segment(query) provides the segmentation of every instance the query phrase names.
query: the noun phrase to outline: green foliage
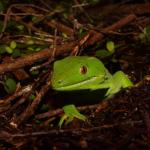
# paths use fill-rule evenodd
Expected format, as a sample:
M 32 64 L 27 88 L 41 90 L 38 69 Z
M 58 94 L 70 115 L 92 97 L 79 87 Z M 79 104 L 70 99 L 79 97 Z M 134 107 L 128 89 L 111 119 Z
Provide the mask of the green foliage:
M 68 38 L 67 34 L 66 34 L 62 32 L 62 36 L 64 39 L 68 39 Z
M 71 120 L 72 122 L 74 118 L 81 119 L 79 120 L 85 121 L 86 119 L 86 117 L 80 113 L 79 112 L 76 108 L 75 105 L 71 104 L 69 105 L 67 105 L 63 107 L 64 113 L 65 113 L 61 118 L 58 125 L 59 125 L 60 128 L 64 122 L 65 121 L 66 121 L 65 124 L 67 124 L 71 122 Z
M 9 53 L 7 54 L 12 54 L 14 51 L 17 45 L 15 41 L 12 41 L 9 46 L 4 44 L 0 45 L 0 54 Z M 15 52 L 16 54 L 16 51 Z
M 13 49 L 11 47 L 7 46 L 6 47 L 6 51 L 8 54 L 12 54 L 13 53 Z
M 34 70 L 30 72 L 32 73 L 31 74 L 34 76 L 38 75 L 39 74 L 39 70 Z
M 31 94 L 29 97 L 29 101 L 33 101 L 35 99 L 35 95 Z
M 16 26 L 18 30 L 19 29 L 21 31 L 25 30 L 24 29 L 24 25 L 18 25 Z
M 96 51 L 95 55 L 100 58 L 103 58 L 108 57 L 112 55 L 113 54 L 108 51 L 104 49 L 103 51 L 103 49 L 101 50 Z
M 7 78 L 4 84 L 4 87 L 8 94 L 9 93 L 13 93 L 16 89 L 17 85 L 16 87 L 16 81 L 15 80 L 11 78 Z
M 140 38 L 142 43 L 148 43 L 150 40 L 150 25 L 144 28 L 142 33 L 140 33 L 139 38 Z
M 109 41 L 106 43 L 106 47 L 109 52 L 114 53 L 115 51 L 115 45 L 113 41 Z
M 12 54 L 13 53 L 15 48 L 16 48 L 17 45 L 15 41 L 11 41 L 11 42 L 9 46 L 6 46 L 6 51 L 8 54 Z
M 95 55 L 100 58 L 103 58 L 111 56 L 115 51 L 115 47 L 116 47 L 115 43 L 112 41 L 107 41 L 106 44 L 106 49 L 101 49 L 95 52 L 97 53 Z
M 33 45 L 34 43 L 35 42 L 31 39 L 32 40 L 28 40 L 26 44 L 29 45 Z
M 12 56 L 15 58 L 21 56 L 21 54 L 20 49 L 14 49 L 13 52 Z
M 14 41 L 11 41 L 9 45 L 4 44 L 0 45 L 0 54 L 2 54 L 6 53 L 10 54 L 15 58 L 25 54 L 29 54 L 35 52 L 37 52 L 46 47 L 45 45 L 43 46 L 36 46 L 38 45 L 34 44 L 34 40 L 30 39 L 32 40 L 27 40 L 29 41 L 25 44 L 18 44 Z M 25 52 L 24 50 L 25 48 Z
M 11 49 L 15 49 L 17 45 L 15 41 L 11 41 L 10 46 Z

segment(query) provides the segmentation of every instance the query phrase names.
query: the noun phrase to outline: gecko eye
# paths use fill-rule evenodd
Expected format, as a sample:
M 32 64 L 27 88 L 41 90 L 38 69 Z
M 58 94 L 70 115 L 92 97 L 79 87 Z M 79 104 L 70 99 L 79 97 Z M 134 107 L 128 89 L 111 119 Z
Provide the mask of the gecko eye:
M 82 74 L 86 74 L 87 72 L 87 67 L 86 66 L 82 66 L 80 69 L 80 73 Z

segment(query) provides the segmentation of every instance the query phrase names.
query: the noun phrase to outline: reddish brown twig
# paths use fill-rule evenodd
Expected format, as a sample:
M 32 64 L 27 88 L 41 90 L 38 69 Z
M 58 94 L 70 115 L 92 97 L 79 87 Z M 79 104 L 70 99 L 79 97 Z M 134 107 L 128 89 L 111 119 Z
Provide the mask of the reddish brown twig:
M 80 47 L 90 38 L 90 33 L 86 34 L 79 42 L 78 45 L 75 46 L 72 51 L 72 55 L 77 55 Z
M 35 113 L 35 111 L 37 108 L 42 99 L 42 98 L 45 94 L 50 88 L 50 84 L 51 84 L 50 80 L 50 76 L 49 78 L 48 76 L 46 84 L 42 87 L 41 88 L 39 92 L 34 100 L 31 104 L 31 105 L 28 106 L 24 112 L 20 115 L 12 119 L 11 123 L 10 124 L 15 127 L 16 127 L 21 124 L 21 123 L 25 121 Z
M 45 25 L 46 24 L 51 27 L 53 28 L 57 28 L 57 30 L 66 34 L 70 36 L 73 36 L 74 34 L 74 33 L 73 29 L 61 23 L 54 20 L 52 21 L 45 21 Z
M 126 25 L 132 21 L 136 19 L 136 15 L 132 14 L 129 15 L 123 18 L 117 22 L 112 25 L 107 27 L 103 29 L 101 30 L 105 32 L 106 32 L 117 30 L 121 28 Z M 92 30 L 90 31 L 93 36 L 88 40 L 88 45 L 91 45 L 98 41 L 99 41 L 105 36 L 101 33 L 96 32 Z
M 51 110 L 42 114 L 35 115 L 37 116 L 34 118 L 39 119 L 48 118 L 56 116 L 63 113 L 63 109 L 58 109 L 54 110 L 53 111 Z M 96 109 L 99 105 L 100 104 L 96 104 L 92 105 L 87 105 L 78 107 L 76 108 L 80 111 L 83 111 L 88 109 L 92 110 L 90 109 Z
M 38 61 L 49 58 L 50 56 L 51 58 L 52 52 L 53 49 L 47 49 L 49 48 L 45 49 L 41 51 L 34 54 L 32 54 L 19 58 L 14 60 L 14 62 L 8 63 L 0 64 L 0 74 L 2 74 L 6 72 L 12 71 L 26 66 L 31 65 Z M 56 48 L 56 51 L 55 56 L 56 56 L 69 52 L 73 48 L 76 43 L 77 42 L 73 42 L 69 44 L 65 44 Z

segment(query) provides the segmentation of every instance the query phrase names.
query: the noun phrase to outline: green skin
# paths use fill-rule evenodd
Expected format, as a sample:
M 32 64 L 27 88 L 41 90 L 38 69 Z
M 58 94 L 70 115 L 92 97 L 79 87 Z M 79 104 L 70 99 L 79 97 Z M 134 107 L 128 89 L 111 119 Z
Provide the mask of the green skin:
M 108 89 L 105 95 L 107 97 L 109 97 L 120 91 L 123 88 L 131 87 L 133 84 L 128 78 L 122 71 L 118 71 L 113 75 L 111 75 L 102 62 L 98 59 L 94 57 L 84 56 L 70 56 L 61 60 L 55 61 L 54 64 L 53 72 L 52 77 L 52 88 L 57 91 L 65 91 L 86 90 L 93 90 L 104 89 Z

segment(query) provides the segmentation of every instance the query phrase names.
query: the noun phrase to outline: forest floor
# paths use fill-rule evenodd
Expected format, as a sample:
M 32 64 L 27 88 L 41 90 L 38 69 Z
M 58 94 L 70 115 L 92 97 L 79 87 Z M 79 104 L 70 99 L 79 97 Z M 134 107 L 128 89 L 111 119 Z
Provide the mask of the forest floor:
M 147 1 L 134 3 L 131 1 L 116 2 L 112 1 L 104 2 L 93 1 L 82 4 L 79 0 L 69 1 L 48 1 L 36 0 L 32 3 L 20 3 L 14 0 L 11 4 L 4 1 L 0 2 L 0 63 L 0 150 L 11 149 L 51 149 L 55 150 L 80 149 L 92 150 L 107 149 L 150 149 L 150 3 Z M 61 99 L 51 87 L 51 76 L 53 69 L 53 62 L 70 55 L 85 55 L 97 57 L 101 60 L 112 74 L 119 70 L 125 72 L 134 84 L 132 88 L 123 89 L 113 97 L 107 100 L 100 99 L 96 102 L 88 103 L 79 96 L 76 97 L 81 104 L 76 104 L 79 111 L 87 117 L 86 121 L 75 119 L 67 124 L 63 124 L 60 129 L 58 125 L 60 118 L 63 114 L 62 106 L 66 104 L 62 102 L 66 97 Z M 110 41 L 114 48 L 107 45 Z M 71 104 L 71 98 L 68 97 Z

